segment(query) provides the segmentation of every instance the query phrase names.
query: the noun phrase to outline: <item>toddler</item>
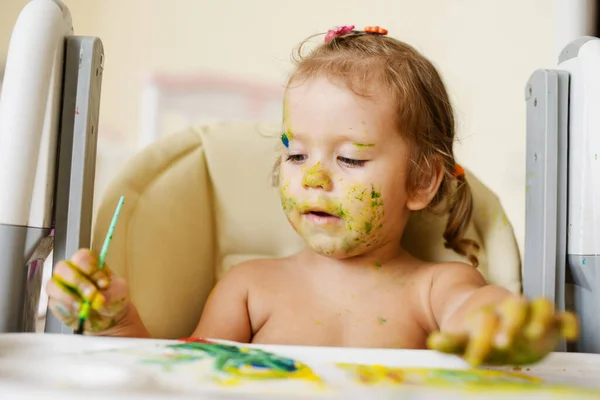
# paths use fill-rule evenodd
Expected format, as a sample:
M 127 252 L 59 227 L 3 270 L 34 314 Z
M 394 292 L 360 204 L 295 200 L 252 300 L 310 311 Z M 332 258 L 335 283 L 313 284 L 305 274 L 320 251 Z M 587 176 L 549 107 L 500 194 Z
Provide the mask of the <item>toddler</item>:
M 579 333 L 576 317 L 569 313 L 554 313 L 552 304 L 542 298 L 531 302 L 498 286 L 488 285 L 476 268 L 478 244 L 464 236 L 472 211 L 472 196 L 463 171 L 454 158 L 455 121 L 445 85 L 432 63 L 410 46 L 386 35 L 387 31 L 376 26 L 358 30 L 346 25 L 329 31 L 321 44 L 304 57 L 302 44 L 285 93 L 281 155 L 275 168 L 283 209 L 291 225 L 304 240 L 307 248 L 288 258 L 247 261 L 230 269 L 213 289 L 193 336 L 251 343 L 417 349 L 428 348 L 461 355 L 471 364 L 522 364 L 536 362 L 553 350 L 560 338 L 575 339 Z M 92 311 L 85 327 L 88 334 L 136 337 L 150 337 L 128 295 L 127 283 L 108 268 L 99 271 L 96 255 L 83 249 L 69 260 L 58 264 L 47 288 L 50 309 L 67 325 L 76 326 L 80 303 L 91 300 Z M 411 212 L 446 206 L 449 216 L 444 234 L 445 245 L 469 260 L 471 265 L 458 262 L 435 263 L 418 260 L 401 247 L 401 239 Z

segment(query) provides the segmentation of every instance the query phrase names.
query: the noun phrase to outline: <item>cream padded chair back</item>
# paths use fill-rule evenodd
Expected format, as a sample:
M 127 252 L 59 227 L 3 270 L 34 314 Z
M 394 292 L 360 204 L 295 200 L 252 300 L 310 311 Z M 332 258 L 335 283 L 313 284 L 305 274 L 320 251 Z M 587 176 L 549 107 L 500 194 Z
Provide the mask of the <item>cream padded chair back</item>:
M 302 241 L 289 225 L 282 211 L 277 189 L 272 186 L 272 170 L 280 134 L 277 126 L 240 122 L 191 127 L 181 132 L 163 137 L 130 160 L 105 191 L 95 220 L 92 248 L 99 251 L 115 207 L 121 194 L 126 197 L 124 205 L 107 260 L 108 266 L 128 280 L 132 298 L 150 332 L 156 337 L 175 338 L 190 335 L 198 321 L 205 301 L 216 280 L 230 267 L 244 260 L 260 257 L 278 257 L 291 254 L 302 247 Z M 514 292 L 521 291 L 520 258 L 512 229 L 496 196 L 469 172 L 467 177 L 474 190 L 474 218 L 467 235 L 482 244 L 479 268 L 489 282 L 502 285 Z M 410 252 L 426 260 L 462 260 L 458 255 L 444 248 L 442 234 L 447 218 L 426 212 L 414 214 L 411 218 L 403 242 Z

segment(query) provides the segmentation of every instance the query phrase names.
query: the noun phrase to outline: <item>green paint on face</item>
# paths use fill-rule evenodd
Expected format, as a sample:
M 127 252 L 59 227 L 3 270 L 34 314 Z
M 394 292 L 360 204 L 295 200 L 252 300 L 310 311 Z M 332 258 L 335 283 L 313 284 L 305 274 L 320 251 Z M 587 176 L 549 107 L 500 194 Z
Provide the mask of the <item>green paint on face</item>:
M 382 317 L 378 317 L 378 323 L 379 325 L 383 325 L 387 323 L 387 319 L 386 319 Z
M 291 225 L 304 240 L 311 249 L 319 254 L 336 257 L 358 255 L 382 243 L 382 234 L 384 214 L 383 198 L 379 189 L 372 185 L 366 186 L 358 184 L 350 184 L 346 178 L 345 183 L 338 183 L 337 178 L 332 192 L 324 191 L 315 198 L 314 193 L 310 194 L 301 188 L 291 189 L 284 172 L 280 177 L 280 198 L 283 209 Z M 318 163 L 305 171 L 303 182 L 308 186 L 333 185 L 328 173 L 324 172 L 322 166 Z M 340 221 L 326 225 L 316 225 L 303 215 L 316 208 L 326 213 L 339 217 Z

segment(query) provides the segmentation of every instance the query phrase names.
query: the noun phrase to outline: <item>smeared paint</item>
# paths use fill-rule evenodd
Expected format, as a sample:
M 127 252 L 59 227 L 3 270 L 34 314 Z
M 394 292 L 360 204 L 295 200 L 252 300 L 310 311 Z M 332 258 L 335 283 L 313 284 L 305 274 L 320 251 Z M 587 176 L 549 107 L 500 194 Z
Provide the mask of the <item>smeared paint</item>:
M 340 197 L 334 197 L 322 195 L 315 201 L 309 202 L 299 199 L 290 189 L 290 185 L 284 182 L 285 177 L 282 176 L 280 183 L 280 198 L 283 209 L 292 226 L 314 251 L 324 255 L 341 254 L 349 254 L 364 251 L 369 247 L 377 245 L 381 242 L 381 231 L 383 227 L 384 214 L 383 199 L 380 191 L 372 185 L 370 187 L 344 182 L 340 191 L 345 194 Z M 313 235 L 313 226 L 302 218 L 303 213 L 314 209 L 315 207 L 342 220 L 340 224 L 329 228 L 330 232 L 325 239 L 321 228 L 318 235 Z M 319 180 L 325 177 L 317 175 L 310 178 L 312 185 L 327 183 Z M 317 173 L 320 166 L 316 166 L 311 173 Z
M 376 145 L 372 143 L 360 143 L 354 142 L 353 145 L 358 148 L 368 148 L 373 147 Z
M 283 102 L 283 124 L 285 128 L 285 134 L 288 141 L 288 143 L 293 140 L 294 136 L 293 132 L 291 128 L 291 117 L 287 101 L 287 93 L 284 97 Z
M 297 361 L 258 349 L 241 347 L 217 343 L 202 339 L 191 338 L 181 340 L 181 343 L 165 346 L 174 353 L 167 353 L 163 356 L 142 359 L 141 363 L 149 363 L 158 364 L 167 370 L 171 370 L 175 366 L 182 363 L 198 362 L 204 360 L 213 360 L 212 369 L 220 376 L 214 380 L 221 384 L 230 385 L 242 384 L 244 380 L 286 379 L 310 381 L 321 384 L 322 380 L 309 367 Z
M 351 375 L 352 379 L 362 384 L 370 385 L 387 384 L 415 384 L 431 386 L 449 386 L 462 385 L 471 387 L 480 385 L 484 386 L 498 384 L 505 388 L 530 388 L 543 382 L 541 379 L 517 372 L 507 372 L 481 369 L 471 370 L 434 369 L 422 368 L 396 368 L 379 365 L 337 364 L 337 366 Z
M 303 179 L 303 185 L 314 188 L 319 187 L 326 189 L 330 188 L 332 183 L 331 177 L 323 167 L 319 161 L 305 172 Z
M 600 392 L 594 389 L 571 387 L 564 385 L 550 384 L 539 378 L 525 373 L 494 369 L 477 369 L 461 370 L 430 368 L 405 368 L 389 367 L 378 365 L 367 365 L 340 363 L 335 365 L 346 372 L 350 379 L 362 386 L 377 387 L 409 387 L 415 389 L 419 387 L 423 388 L 475 392 L 496 393 L 500 391 L 509 392 L 549 393 L 564 396 L 579 396 L 588 394 L 597 396 Z
M 383 325 L 387 323 L 387 319 L 382 317 L 379 317 L 378 316 L 377 321 L 379 325 Z

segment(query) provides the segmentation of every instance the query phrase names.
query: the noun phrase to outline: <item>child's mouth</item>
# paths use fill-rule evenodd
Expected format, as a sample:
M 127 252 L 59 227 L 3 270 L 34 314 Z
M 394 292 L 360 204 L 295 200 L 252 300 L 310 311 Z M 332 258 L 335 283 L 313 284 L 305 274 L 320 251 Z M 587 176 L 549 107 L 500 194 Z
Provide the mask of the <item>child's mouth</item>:
M 313 223 L 321 225 L 335 223 L 339 222 L 341 219 L 337 216 L 324 211 L 314 210 L 312 211 L 308 211 L 302 214 L 307 220 Z

